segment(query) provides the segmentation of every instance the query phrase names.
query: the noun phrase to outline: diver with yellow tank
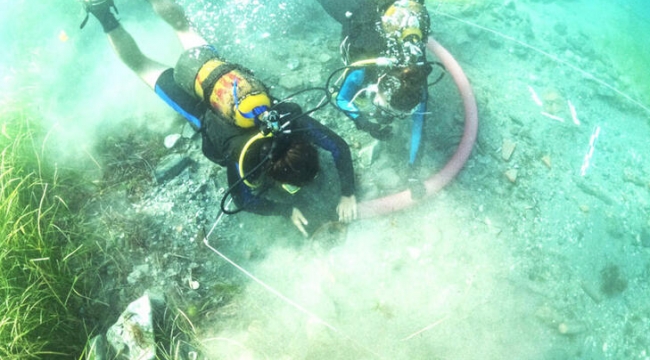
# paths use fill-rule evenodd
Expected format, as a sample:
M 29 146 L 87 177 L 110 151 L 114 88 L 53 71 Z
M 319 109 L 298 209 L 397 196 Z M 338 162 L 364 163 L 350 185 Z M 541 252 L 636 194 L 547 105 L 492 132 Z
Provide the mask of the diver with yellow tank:
M 399 0 L 317 0 L 326 12 L 342 25 L 342 38 L 340 49 L 346 68 L 341 86 L 336 96 L 336 105 L 346 116 L 354 121 L 357 128 L 380 140 L 387 139 L 391 134 L 391 126 L 370 121 L 367 114 L 359 108 L 355 102 L 359 94 L 365 91 L 371 93 L 377 115 L 389 123 L 397 117 L 402 118 L 410 115 L 412 119 L 411 145 L 408 165 L 413 168 L 420 146 L 421 136 L 428 101 L 427 78 L 432 69 L 426 58 L 425 48 L 428 37 L 430 22 L 423 0 L 413 1 Z
M 132 70 L 169 105 L 188 120 L 201 135 L 203 154 L 212 161 L 227 168 L 227 175 L 230 188 L 226 194 L 231 195 L 239 210 L 233 211 L 225 209 L 225 195 L 221 202 L 223 212 L 232 213 L 243 210 L 263 215 L 286 215 L 303 235 L 307 236 L 306 226 L 308 222 L 300 209 L 290 200 L 279 202 L 264 195 L 270 189 L 283 189 L 284 194 L 295 194 L 300 188 L 312 182 L 320 170 L 317 146 L 332 154 L 340 182 L 340 198 L 336 211 L 340 221 L 348 222 L 356 218 L 356 205 L 354 175 L 349 147 L 341 137 L 309 116 L 315 109 L 303 112 L 299 105 L 285 101 L 278 101 L 270 95 L 267 87 L 248 70 L 240 65 L 225 61 L 199 34 L 192 30 L 182 8 L 171 0 L 149 0 L 155 12 L 173 28 L 184 49 L 175 67 L 171 68 L 146 57 L 140 50 L 133 38 L 120 24 L 115 16 L 117 10 L 112 0 L 80 0 L 87 12 L 99 20 L 116 54 Z M 85 26 L 87 17 L 80 27 Z

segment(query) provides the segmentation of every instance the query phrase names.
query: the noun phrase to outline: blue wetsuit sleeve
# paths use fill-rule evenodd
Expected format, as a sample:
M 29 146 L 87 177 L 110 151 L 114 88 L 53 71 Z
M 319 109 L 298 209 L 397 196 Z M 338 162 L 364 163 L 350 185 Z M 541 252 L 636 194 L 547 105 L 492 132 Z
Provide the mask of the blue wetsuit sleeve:
M 323 149 L 329 152 L 333 158 L 338 175 L 341 187 L 341 196 L 347 196 L 354 195 L 355 189 L 354 172 L 350 149 L 347 142 L 330 129 L 314 119 L 308 116 L 304 116 L 297 120 L 297 129 L 306 140 Z
M 420 102 L 412 115 L 412 122 L 411 141 L 409 159 L 409 165 L 413 165 L 415 163 L 420 146 L 423 127 L 425 116 L 427 109 L 428 92 L 426 87 L 423 89 Z
M 350 72 L 346 77 L 336 98 L 337 107 L 343 111 L 349 118 L 355 119 L 359 117 L 360 113 L 358 108 L 352 101 L 355 95 L 362 87 L 365 77 L 365 69 L 357 69 Z
M 266 216 L 275 215 L 291 216 L 292 211 L 292 207 L 286 204 L 282 204 L 272 201 L 261 196 L 255 195 L 249 187 L 241 181 L 237 164 L 232 162 L 227 165 L 227 173 L 229 188 L 238 183 L 232 191 L 231 195 L 235 204 L 238 208 L 248 212 Z

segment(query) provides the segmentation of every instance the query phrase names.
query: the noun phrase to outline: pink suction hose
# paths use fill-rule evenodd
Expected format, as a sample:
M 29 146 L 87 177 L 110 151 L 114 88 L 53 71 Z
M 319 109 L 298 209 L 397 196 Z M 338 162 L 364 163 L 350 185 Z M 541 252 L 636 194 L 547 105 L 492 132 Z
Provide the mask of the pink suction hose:
M 436 193 L 446 185 L 460 172 L 470 155 L 477 136 L 478 124 L 478 115 L 476 101 L 468 80 L 461 68 L 452 55 L 433 38 L 429 37 L 426 48 L 440 60 L 455 82 L 462 98 L 465 115 L 465 125 L 463 135 L 454 154 L 440 171 L 424 181 L 427 197 Z M 404 209 L 416 203 L 411 197 L 410 189 L 398 193 L 375 199 L 362 202 L 358 205 L 358 214 L 361 219 L 377 216 Z

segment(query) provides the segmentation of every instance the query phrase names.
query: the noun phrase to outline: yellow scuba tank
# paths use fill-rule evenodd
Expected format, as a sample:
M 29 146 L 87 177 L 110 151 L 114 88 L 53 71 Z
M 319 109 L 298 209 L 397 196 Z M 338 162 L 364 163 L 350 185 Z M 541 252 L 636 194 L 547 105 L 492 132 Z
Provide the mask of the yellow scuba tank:
M 414 36 L 416 41 L 423 41 L 428 36 L 429 24 L 429 19 L 425 6 L 415 1 L 403 0 L 399 0 L 394 3 L 386 10 L 381 18 L 381 25 L 383 30 L 387 37 L 393 38 L 401 42 L 405 41 L 408 38 Z
M 215 50 L 210 46 L 202 46 L 185 51 L 178 60 L 174 70 L 174 79 L 186 92 L 209 103 L 212 110 L 223 118 L 235 125 L 244 128 L 249 128 L 255 125 L 255 116 L 271 106 L 271 100 L 263 83 L 255 78 L 251 72 L 238 65 L 223 61 L 217 55 Z

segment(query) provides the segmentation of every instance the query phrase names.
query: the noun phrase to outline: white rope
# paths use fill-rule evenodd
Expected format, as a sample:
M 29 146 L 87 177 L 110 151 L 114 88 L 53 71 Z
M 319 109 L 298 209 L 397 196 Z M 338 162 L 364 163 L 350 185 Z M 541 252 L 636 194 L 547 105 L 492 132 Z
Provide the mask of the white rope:
M 225 212 L 221 212 L 212 227 L 203 240 L 203 243 L 213 252 L 248 277 L 268 291 L 309 317 L 332 331 L 361 349 L 380 358 L 381 356 L 352 338 L 339 331 L 338 329 L 326 321 L 307 309 L 264 282 L 225 255 L 209 244 L 209 238 L 219 222 L 220 222 Z M 226 206 L 227 208 L 232 200 L 231 198 Z
M 475 23 L 464 20 L 436 9 L 434 12 L 438 14 L 452 19 L 470 26 L 486 31 L 524 47 L 539 53 L 558 63 L 568 67 L 581 74 L 585 77 L 592 80 L 601 85 L 613 91 L 647 112 L 650 113 L 650 108 L 618 89 L 604 81 L 597 78 L 588 72 L 572 64 L 565 61 L 550 53 L 528 44 L 517 39 L 497 31 Z
M 225 213 L 222 211 L 220 211 L 220 213 L 217 218 L 210 230 L 205 236 L 204 240 L 207 240 L 210 236 L 218 224 L 221 220 Z M 232 198 L 230 198 L 227 202 L 225 206 L 225 208 L 229 207 L 232 201 Z
M 203 241 L 206 246 L 216 254 L 236 268 L 245 275 L 260 285 L 264 288 L 295 308 L 312 318 L 316 320 L 331 330 L 335 332 L 340 333 L 335 327 L 300 305 L 261 280 L 245 269 L 233 261 L 213 247 L 209 243 L 207 237 Z

